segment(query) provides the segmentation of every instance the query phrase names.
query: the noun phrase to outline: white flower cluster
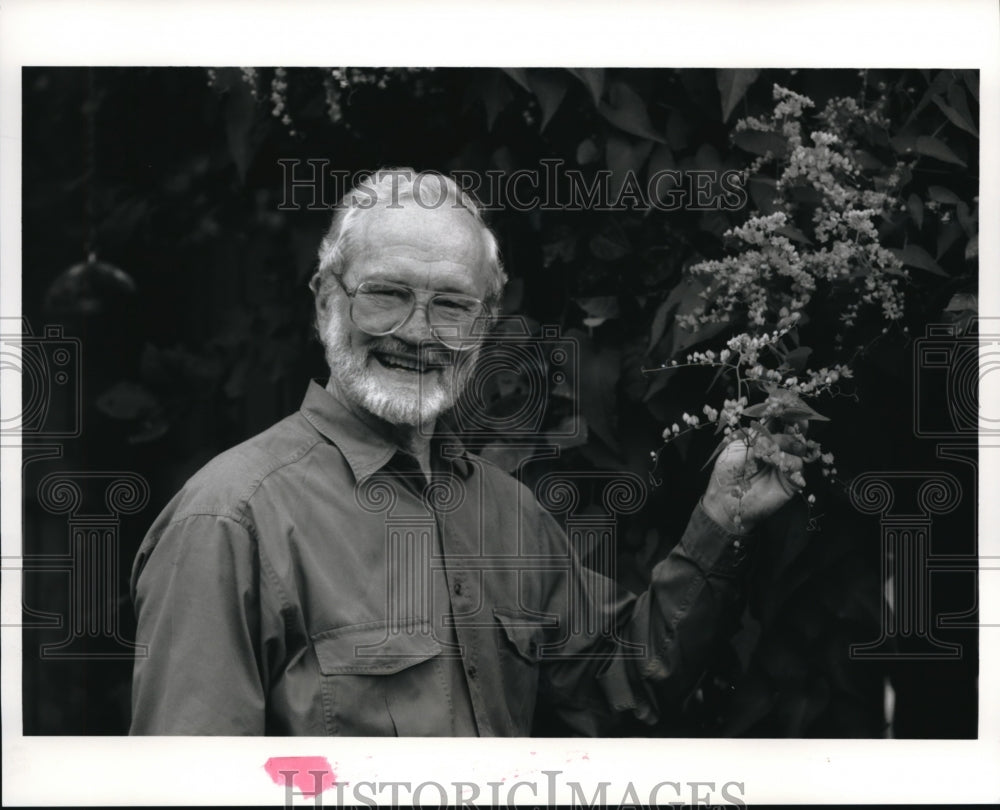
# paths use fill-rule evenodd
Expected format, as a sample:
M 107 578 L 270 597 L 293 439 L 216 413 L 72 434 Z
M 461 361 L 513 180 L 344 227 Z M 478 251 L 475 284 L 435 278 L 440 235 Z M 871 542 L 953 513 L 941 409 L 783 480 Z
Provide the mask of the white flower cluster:
M 258 97 L 257 84 L 258 73 L 256 68 L 250 67 L 240 68 L 242 80 L 249 86 L 251 95 L 255 99 Z
M 283 124 L 290 129 L 290 134 L 295 135 L 295 131 L 292 127 L 292 120 L 287 110 L 287 95 L 288 85 L 286 68 L 278 67 L 275 71 L 271 84 L 272 115 L 280 119 Z
M 775 84 L 775 108 L 770 118 L 746 118 L 737 123 L 736 129 L 766 131 L 782 137 L 786 145 L 783 155 L 769 154 L 753 162 L 752 173 L 774 163 L 775 212 L 757 215 L 724 235 L 738 244 L 735 253 L 722 259 L 702 261 L 689 270 L 708 281 L 701 295 L 706 303 L 677 317 L 681 326 L 693 330 L 708 323 L 731 322 L 743 313 L 752 331 L 779 322 L 805 309 L 823 284 L 824 296 L 837 295 L 846 299 L 839 317 L 846 328 L 855 325 L 862 306 L 877 306 L 884 320 L 899 321 L 903 314 L 903 297 L 899 282 L 908 277 L 897 256 L 880 243 L 879 224 L 899 202 L 894 197 L 900 173 L 891 171 L 878 189 L 856 162 L 848 127 L 853 123 L 848 114 L 859 109 L 854 100 L 833 99 L 818 117 L 828 128 L 811 132 L 807 140 L 803 134 L 802 115 L 813 103 L 807 98 Z M 802 209 L 798 198 L 802 189 L 810 189 L 815 198 L 811 213 L 811 236 L 798 231 L 795 214 Z M 881 122 L 880 113 L 871 114 L 871 122 Z

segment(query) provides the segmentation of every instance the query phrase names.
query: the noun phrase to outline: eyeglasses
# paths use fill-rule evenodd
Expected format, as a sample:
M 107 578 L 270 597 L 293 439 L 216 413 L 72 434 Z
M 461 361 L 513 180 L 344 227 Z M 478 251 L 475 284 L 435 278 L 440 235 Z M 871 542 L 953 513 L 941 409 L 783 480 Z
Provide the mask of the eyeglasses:
M 474 297 L 456 293 L 445 293 L 421 289 L 385 281 L 364 281 L 353 290 L 348 289 L 338 274 L 336 279 L 350 300 L 350 318 L 359 329 L 373 336 L 389 335 L 401 328 L 411 317 L 417 305 L 418 296 L 423 300 L 432 335 L 449 349 L 462 350 L 472 348 L 475 342 L 468 339 L 474 334 L 476 322 L 486 314 L 485 303 Z

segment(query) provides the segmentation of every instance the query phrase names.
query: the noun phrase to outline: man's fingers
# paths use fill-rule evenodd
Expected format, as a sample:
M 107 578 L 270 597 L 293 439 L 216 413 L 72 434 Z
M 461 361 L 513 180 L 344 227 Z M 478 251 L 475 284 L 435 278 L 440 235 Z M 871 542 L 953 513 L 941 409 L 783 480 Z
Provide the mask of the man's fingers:
M 807 485 L 803 474 L 804 460 L 796 454 L 778 450 L 765 458 L 760 458 L 764 463 L 772 467 L 777 473 L 778 480 L 783 489 L 790 495 L 802 489 Z
M 799 456 L 805 453 L 807 449 L 805 442 L 795 435 L 791 434 L 774 434 L 773 439 L 780 449 L 786 452 Z

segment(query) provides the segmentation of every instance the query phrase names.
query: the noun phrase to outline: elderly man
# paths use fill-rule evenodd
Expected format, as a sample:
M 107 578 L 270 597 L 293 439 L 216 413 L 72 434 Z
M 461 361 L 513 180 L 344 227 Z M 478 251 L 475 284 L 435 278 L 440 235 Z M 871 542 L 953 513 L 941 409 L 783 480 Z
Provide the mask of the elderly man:
M 326 387 L 311 383 L 300 411 L 213 460 L 193 477 L 158 517 L 141 546 L 131 579 L 140 641 L 149 651 L 135 665 L 132 734 L 421 735 L 528 735 L 537 709 L 559 717 L 576 734 L 600 734 L 622 715 L 651 723 L 689 692 L 726 617 L 739 610 L 752 526 L 793 497 L 802 461 L 790 452 L 781 466 L 744 471 L 746 448 L 731 446 L 717 461 L 709 486 L 675 549 L 654 569 L 649 590 L 635 597 L 578 563 L 561 527 L 514 478 L 464 450 L 455 436 L 435 427 L 459 394 L 478 351 L 478 325 L 495 318 L 505 279 L 496 242 L 472 200 L 442 175 L 399 170 L 367 178 L 341 200 L 320 250 L 319 269 L 313 279 L 318 329 L 331 373 Z M 738 502 L 732 483 L 746 471 L 752 485 Z

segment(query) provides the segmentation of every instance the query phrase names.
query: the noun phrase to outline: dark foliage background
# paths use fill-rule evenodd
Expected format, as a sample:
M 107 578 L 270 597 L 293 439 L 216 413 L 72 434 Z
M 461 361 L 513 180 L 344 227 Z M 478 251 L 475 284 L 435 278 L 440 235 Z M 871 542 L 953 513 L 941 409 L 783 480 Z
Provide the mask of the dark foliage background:
M 878 470 L 946 470 L 964 487 L 961 508 L 934 523 L 934 553 L 960 555 L 975 552 L 975 453 L 968 464 L 937 457 L 935 442 L 914 437 L 914 342 L 930 322 L 966 322 L 975 315 L 978 170 L 978 77 L 971 71 L 472 69 L 259 70 L 147 69 L 30 68 L 23 73 L 23 312 L 37 335 L 48 323 L 81 340 L 83 431 L 54 457 L 39 447 L 25 449 L 25 554 L 65 555 L 68 523 L 38 504 L 38 483 L 51 471 L 134 471 L 150 483 L 150 503 L 137 514 L 122 517 L 117 580 L 107 603 L 88 609 L 117 615 L 121 637 L 134 637 L 126 580 L 144 530 L 185 479 L 214 455 L 297 409 L 308 378 L 324 376 L 323 358 L 311 335 L 312 301 L 306 286 L 329 211 L 308 209 L 301 190 L 298 210 L 280 210 L 287 196 L 280 159 L 329 159 L 331 168 L 354 171 L 395 164 L 439 170 L 512 171 L 554 157 L 586 172 L 609 166 L 617 186 L 628 170 L 745 168 L 753 156 L 730 139 L 735 118 L 769 111 L 775 82 L 822 102 L 836 95 L 863 98 L 877 86 L 890 100 L 891 130 L 873 138 L 872 161 L 915 157 L 903 210 L 882 226 L 888 244 L 923 247 L 907 290 L 906 334 L 862 323 L 855 398 L 816 404 L 831 420 L 816 432 L 836 454 L 841 479 Z M 949 661 L 851 661 L 848 645 L 879 638 L 882 596 L 878 518 L 854 510 L 843 488 L 817 486 L 817 509 L 796 502 L 773 521 L 757 559 L 749 608 L 692 699 L 654 729 L 630 728 L 630 733 L 690 736 L 872 737 L 886 734 L 885 683 L 895 689 L 894 736 L 975 737 L 978 639 L 972 628 L 935 629 L 939 639 L 962 645 L 962 657 Z M 748 211 L 518 211 L 509 206 L 492 214 L 511 279 L 504 307 L 530 325 L 555 324 L 581 346 L 578 400 L 551 391 L 544 418 L 560 456 L 532 462 L 500 434 L 482 452 L 530 482 L 553 469 L 647 474 L 663 427 L 700 408 L 708 381 L 700 373 L 643 374 L 641 369 L 680 357 L 701 339 L 672 325 L 672 296 L 692 261 L 722 256 L 724 230 L 745 220 Z M 45 627 L 41 615 L 66 616 L 70 599 L 65 573 L 31 570 L 25 575 L 24 730 L 26 734 L 122 734 L 128 729 L 130 661 L 111 656 L 124 648 L 97 636 L 81 639 L 83 659 L 41 658 L 40 647 L 64 639 L 68 628 Z M 615 575 L 630 588 L 643 588 L 652 566 L 669 551 L 705 484 L 713 437 L 696 435 L 668 447 L 660 461 L 661 484 L 646 507 L 620 524 Z M 932 613 L 975 611 L 974 577 L 968 572 L 934 576 Z M 516 408 L 526 395 L 526 382 L 513 373 L 495 383 L 493 408 Z M 568 410 L 581 413 L 587 435 L 569 442 L 555 435 Z M 832 335 L 817 329 L 803 337 L 819 357 L 832 346 Z M 946 414 L 947 391 L 924 389 L 925 408 Z M 68 274 L 92 252 L 109 265 Z

